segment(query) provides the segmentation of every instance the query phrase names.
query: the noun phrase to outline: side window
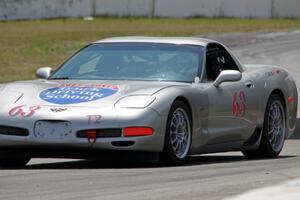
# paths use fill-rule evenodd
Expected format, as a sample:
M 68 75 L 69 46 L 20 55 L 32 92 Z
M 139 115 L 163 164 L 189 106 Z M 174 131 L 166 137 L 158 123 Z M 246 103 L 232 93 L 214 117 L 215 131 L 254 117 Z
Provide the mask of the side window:
M 206 53 L 206 66 L 205 64 L 206 72 L 207 82 L 211 82 L 216 80 L 216 79 L 219 75 L 221 71 L 226 70 L 240 70 L 234 60 L 224 47 L 219 44 L 213 43 L 208 45 Z

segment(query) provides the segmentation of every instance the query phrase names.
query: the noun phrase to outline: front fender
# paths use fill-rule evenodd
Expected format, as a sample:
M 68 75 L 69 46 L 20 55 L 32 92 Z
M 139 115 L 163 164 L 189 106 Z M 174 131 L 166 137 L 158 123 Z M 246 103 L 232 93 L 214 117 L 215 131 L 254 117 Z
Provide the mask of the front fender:
M 192 130 L 193 136 L 192 134 L 193 139 L 191 149 L 191 153 L 196 149 L 203 144 L 203 140 L 201 138 L 207 129 L 207 118 L 209 109 L 208 108 L 208 97 L 205 91 L 205 87 L 201 86 L 201 84 L 193 84 L 183 87 L 170 87 L 162 90 L 155 94 L 156 99 L 154 103 L 152 103 L 150 107 L 155 110 L 166 119 L 163 123 L 167 124 L 167 117 L 171 107 L 174 101 L 179 98 L 184 99 L 188 103 L 191 110 L 192 120 Z

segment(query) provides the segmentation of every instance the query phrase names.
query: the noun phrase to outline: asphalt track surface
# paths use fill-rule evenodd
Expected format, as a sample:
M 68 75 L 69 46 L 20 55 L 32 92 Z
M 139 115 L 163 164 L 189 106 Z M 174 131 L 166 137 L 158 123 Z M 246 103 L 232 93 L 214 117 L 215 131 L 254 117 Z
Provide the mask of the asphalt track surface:
M 178 167 L 169 167 L 154 163 L 131 161 L 119 162 L 115 160 L 108 162 L 94 162 L 82 160 L 52 159 L 33 159 L 25 169 L 19 170 L 0 170 L 0 199 L 6 200 L 15 199 L 29 200 L 52 199 L 104 199 L 113 200 L 128 199 L 132 200 L 149 199 L 181 199 L 204 199 L 208 200 L 221 199 L 239 194 L 245 191 L 275 184 L 288 180 L 300 177 L 300 128 L 292 139 L 288 140 L 280 157 L 276 159 L 267 159 L 247 160 L 238 152 L 194 156 L 189 159 L 187 165 Z M 300 85 L 300 68 L 299 64 L 300 56 L 300 31 L 291 33 L 230 35 L 219 37 L 211 37 L 224 42 L 229 45 L 243 62 L 254 64 L 260 63 L 281 65 L 291 71 L 297 81 L 298 89 Z

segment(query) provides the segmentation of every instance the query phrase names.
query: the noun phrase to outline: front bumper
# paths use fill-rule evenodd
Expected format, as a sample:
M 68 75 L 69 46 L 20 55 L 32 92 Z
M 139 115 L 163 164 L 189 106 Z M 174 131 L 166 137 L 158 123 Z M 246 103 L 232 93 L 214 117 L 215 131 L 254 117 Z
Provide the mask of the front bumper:
M 48 148 L 78 148 L 104 150 L 133 151 L 158 152 L 162 151 L 164 142 L 164 137 L 166 117 L 160 115 L 154 110 L 150 108 L 140 109 L 131 109 L 111 107 L 99 108 L 69 107 L 65 109 L 54 109 L 50 106 L 41 106 L 31 117 L 26 117 L 19 115 L 13 117 L 8 114 L 12 106 L 3 107 L 0 117 L 0 126 L 15 127 L 22 128 L 28 130 L 28 135 L 24 136 L 9 135 L 0 131 L 0 148 L 33 148 L 37 147 Z M 125 137 L 122 134 L 118 137 L 100 137 L 92 142 L 87 138 L 78 137 L 77 133 L 84 130 L 105 129 L 118 129 L 122 131 L 123 127 L 142 126 L 150 127 L 154 129 L 154 134 L 149 136 Z M 54 128 L 45 129 L 44 133 L 40 134 L 42 128 L 37 127 L 40 122 L 51 122 Z M 58 133 L 54 133 L 59 125 L 59 123 L 68 123 L 68 132 Z

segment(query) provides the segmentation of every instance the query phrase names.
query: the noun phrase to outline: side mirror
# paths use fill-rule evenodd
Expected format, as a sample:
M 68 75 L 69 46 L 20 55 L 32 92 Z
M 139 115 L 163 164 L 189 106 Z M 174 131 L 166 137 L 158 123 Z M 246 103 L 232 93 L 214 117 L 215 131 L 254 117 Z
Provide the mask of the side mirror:
M 41 67 L 43 68 L 39 68 L 36 72 L 36 77 L 41 79 L 45 79 L 49 78 L 49 77 L 52 73 L 53 71 L 51 67 Z
M 213 85 L 216 87 L 218 87 L 222 84 L 220 83 L 227 82 L 233 82 L 241 80 L 242 76 L 241 72 L 240 72 L 236 70 L 225 70 L 223 71 L 222 71 L 214 82 Z

